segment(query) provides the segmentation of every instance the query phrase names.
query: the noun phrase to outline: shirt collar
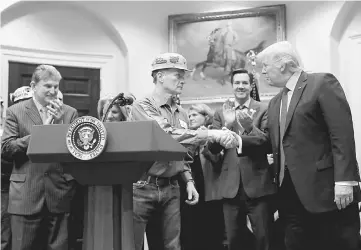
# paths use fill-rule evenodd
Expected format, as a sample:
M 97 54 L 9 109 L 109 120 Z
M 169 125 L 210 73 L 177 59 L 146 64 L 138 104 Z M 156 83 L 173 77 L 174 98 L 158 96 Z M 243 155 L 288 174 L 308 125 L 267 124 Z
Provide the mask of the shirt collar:
M 301 75 L 302 71 L 298 71 L 294 73 L 289 79 L 286 84 L 286 86 L 290 91 L 294 91 L 296 85 Z
M 164 106 L 165 105 L 177 107 L 176 108 L 177 111 L 179 108 L 179 107 L 173 100 L 172 96 L 170 95 L 158 95 L 157 93 L 153 92 L 152 96 L 158 107 Z
M 239 108 L 243 109 L 241 108 L 245 107 L 249 108 L 250 107 L 251 97 L 249 97 L 249 99 L 241 106 L 235 98 L 235 102 L 234 100 L 235 104 L 235 109 Z
M 45 112 L 46 108 L 39 103 L 36 99 L 34 95 L 33 98 L 33 100 L 37 109 L 39 113 L 41 113 L 43 109 Z

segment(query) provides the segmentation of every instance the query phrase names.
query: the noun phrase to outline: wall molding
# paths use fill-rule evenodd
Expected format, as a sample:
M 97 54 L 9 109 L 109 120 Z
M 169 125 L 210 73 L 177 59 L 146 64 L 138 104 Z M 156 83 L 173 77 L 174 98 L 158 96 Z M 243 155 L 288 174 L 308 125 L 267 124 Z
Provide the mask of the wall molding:
M 102 80 L 104 77 L 104 69 L 106 69 L 109 63 L 114 60 L 114 56 L 105 54 L 77 53 L 73 52 L 48 50 L 28 48 L 18 47 L 6 45 L 0 45 L 1 63 L 1 73 L 0 92 L 3 98 L 5 109 L 8 105 L 8 101 L 9 95 L 8 91 L 9 71 L 9 62 L 13 62 L 37 64 L 46 64 L 73 67 L 93 68 L 100 69 L 100 84 L 102 84 Z
M 348 37 L 352 40 L 354 40 L 359 44 L 361 44 L 361 34 L 356 34 Z

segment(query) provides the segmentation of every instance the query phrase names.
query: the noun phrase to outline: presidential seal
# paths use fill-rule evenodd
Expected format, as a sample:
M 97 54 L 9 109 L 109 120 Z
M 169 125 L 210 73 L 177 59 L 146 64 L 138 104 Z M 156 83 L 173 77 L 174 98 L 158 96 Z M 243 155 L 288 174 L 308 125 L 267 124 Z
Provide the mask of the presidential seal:
M 66 137 L 66 141 L 67 147 L 70 153 L 75 157 L 81 160 L 90 160 L 95 158 L 102 153 L 104 149 L 106 144 L 107 134 L 104 125 L 101 121 L 96 118 L 89 116 L 84 116 L 76 119 L 71 123 L 67 132 Z

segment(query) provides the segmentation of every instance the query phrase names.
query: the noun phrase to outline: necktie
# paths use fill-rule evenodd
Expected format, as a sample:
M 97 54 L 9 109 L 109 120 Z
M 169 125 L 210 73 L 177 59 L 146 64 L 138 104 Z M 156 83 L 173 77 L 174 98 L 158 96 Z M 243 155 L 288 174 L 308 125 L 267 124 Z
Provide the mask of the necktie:
M 238 126 L 238 133 L 239 135 L 243 135 L 243 134 L 245 130 L 241 124 L 238 120 L 237 117 L 236 119 Z M 239 106 L 236 110 L 236 112 L 245 112 L 244 109 L 248 109 L 247 106 L 243 105 L 242 107 Z
M 285 131 L 286 120 L 287 114 L 288 94 L 289 89 L 286 87 L 284 87 L 282 95 L 281 111 L 280 118 L 280 166 L 279 183 L 281 187 L 281 185 L 284 177 L 285 165 L 285 156 L 283 146 L 283 142 L 282 142 Z
M 40 113 L 43 123 L 44 124 L 48 117 L 47 111 L 46 108 L 41 108 L 40 111 Z

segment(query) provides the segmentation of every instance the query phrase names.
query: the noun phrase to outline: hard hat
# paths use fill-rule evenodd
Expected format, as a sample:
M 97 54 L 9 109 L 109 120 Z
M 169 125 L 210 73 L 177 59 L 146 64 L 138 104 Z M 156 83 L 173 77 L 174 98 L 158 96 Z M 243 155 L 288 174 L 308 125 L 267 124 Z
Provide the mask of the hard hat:
M 14 93 L 10 94 L 10 98 L 14 104 L 15 103 L 18 102 L 18 101 L 27 99 L 32 98 L 33 94 L 33 93 L 32 89 L 28 86 L 24 86 L 15 90 Z
M 163 69 L 174 68 L 183 70 L 188 71 L 192 71 L 188 69 L 187 68 L 187 62 L 185 58 L 181 55 L 177 53 L 164 53 L 159 55 L 153 60 L 152 65 L 152 71 Z

